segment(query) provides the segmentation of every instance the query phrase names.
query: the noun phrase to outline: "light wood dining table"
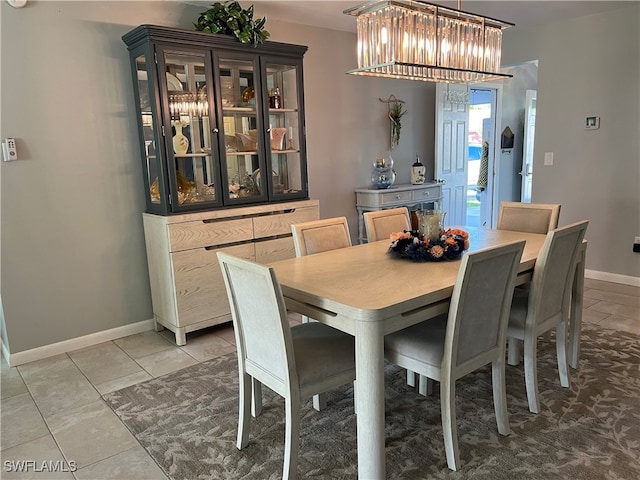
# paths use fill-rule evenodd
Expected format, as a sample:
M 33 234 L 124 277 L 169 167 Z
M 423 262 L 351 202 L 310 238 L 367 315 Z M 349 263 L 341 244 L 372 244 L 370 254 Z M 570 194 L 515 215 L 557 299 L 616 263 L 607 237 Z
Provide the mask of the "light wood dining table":
M 354 335 L 356 347 L 356 390 L 358 478 L 368 480 L 385 479 L 384 335 L 447 312 L 454 285 L 460 265 L 460 260 L 418 263 L 388 255 L 389 240 L 385 240 L 271 263 L 281 286 L 287 308 Z M 544 242 L 545 235 L 509 231 L 462 227 L 469 232 L 470 251 L 520 240 L 526 240 L 519 271 L 517 284 L 523 284 L 530 280 L 537 256 Z M 582 312 L 582 294 L 573 294 L 572 312 Z M 569 356 L 575 352 L 570 332 Z M 575 281 L 574 286 L 579 289 L 583 284 Z M 580 271 L 584 274 L 584 265 Z

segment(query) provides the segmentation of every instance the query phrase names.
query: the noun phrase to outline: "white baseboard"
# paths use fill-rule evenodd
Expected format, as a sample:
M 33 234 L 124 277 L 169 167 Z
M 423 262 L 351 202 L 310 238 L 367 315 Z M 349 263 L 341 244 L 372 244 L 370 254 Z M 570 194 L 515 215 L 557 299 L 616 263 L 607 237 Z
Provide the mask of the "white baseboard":
M 87 335 L 24 351 L 13 354 L 10 354 L 6 346 L 3 341 L 2 348 L 2 354 L 10 366 L 15 366 L 39 360 L 63 353 L 94 345 L 154 329 L 154 321 L 151 319 L 135 323 L 102 331 Z
M 585 272 L 585 278 L 623 284 L 634 286 L 640 286 L 640 277 L 629 276 L 597 271 L 587 269 Z

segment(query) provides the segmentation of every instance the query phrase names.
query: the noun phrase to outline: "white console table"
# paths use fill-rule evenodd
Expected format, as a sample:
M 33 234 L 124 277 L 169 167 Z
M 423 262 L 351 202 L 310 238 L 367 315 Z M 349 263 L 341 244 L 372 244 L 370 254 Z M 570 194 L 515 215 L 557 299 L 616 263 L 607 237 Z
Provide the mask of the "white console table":
M 356 207 L 358 214 L 358 240 L 360 244 L 366 242 L 366 234 L 364 230 L 364 223 L 363 216 L 364 212 L 381 210 L 406 206 L 410 211 L 427 208 L 436 209 L 440 208 L 440 202 L 442 198 L 442 184 L 434 182 L 429 182 L 419 185 L 413 185 L 409 184 L 393 186 L 387 189 L 364 188 L 355 190 L 356 194 Z M 430 208 L 425 205 L 431 204 Z

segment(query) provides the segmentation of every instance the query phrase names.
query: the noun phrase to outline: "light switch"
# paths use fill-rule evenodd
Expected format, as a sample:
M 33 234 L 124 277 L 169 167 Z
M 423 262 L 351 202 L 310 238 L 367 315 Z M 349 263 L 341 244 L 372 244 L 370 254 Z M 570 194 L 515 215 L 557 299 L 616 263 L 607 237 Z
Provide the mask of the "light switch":
M 544 164 L 545 166 L 549 166 L 553 165 L 554 159 L 554 153 L 552 152 L 545 152 L 544 160 Z

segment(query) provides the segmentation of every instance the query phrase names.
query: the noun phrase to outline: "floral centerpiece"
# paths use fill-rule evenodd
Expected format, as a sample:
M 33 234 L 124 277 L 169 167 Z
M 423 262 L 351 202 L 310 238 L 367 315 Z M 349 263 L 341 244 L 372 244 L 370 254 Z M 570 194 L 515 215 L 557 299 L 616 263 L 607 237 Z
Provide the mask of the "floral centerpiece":
M 411 231 L 395 232 L 390 235 L 391 242 L 388 253 L 396 257 L 409 259 L 416 262 L 432 261 L 453 260 L 457 259 L 461 256 L 463 252 L 469 248 L 469 233 L 460 229 L 448 229 L 441 234 L 437 239 L 431 240 L 423 235 L 418 231 Z

